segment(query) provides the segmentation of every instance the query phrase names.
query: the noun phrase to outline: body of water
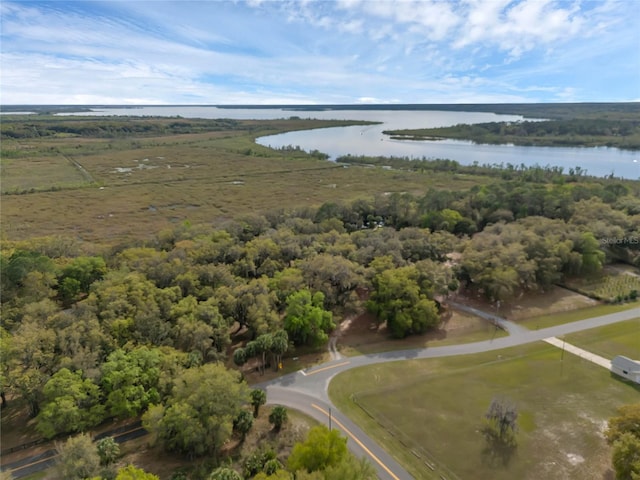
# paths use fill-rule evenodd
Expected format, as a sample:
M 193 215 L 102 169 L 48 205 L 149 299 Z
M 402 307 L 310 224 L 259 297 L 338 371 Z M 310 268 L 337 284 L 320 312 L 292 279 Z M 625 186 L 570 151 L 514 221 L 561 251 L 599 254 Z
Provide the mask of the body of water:
M 156 106 L 152 107 L 96 109 L 90 113 L 84 112 L 75 115 L 93 115 L 178 116 L 190 118 L 273 119 L 296 117 L 304 118 L 376 121 L 381 123 L 376 125 L 341 127 L 298 131 L 258 138 L 257 143 L 275 148 L 297 146 L 307 151 L 318 150 L 329 155 L 332 160 L 342 155 L 388 156 L 455 160 L 464 165 L 479 164 L 547 165 L 563 167 L 565 172 L 578 165 L 590 175 L 603 176 L 611 175 L 631 179 L 640 179 L 640 152 L 629 151 L 606 147 L 528 147 L 508 145 L 485 145 L 464 141 L 451 140 L 429 141 L 391 140 L 389 136 L 382 134 L 383 130 L 410 128 L 426 128 L 497 121 L 522 121 L 523 117 L 516 115 L 500 115 L 492 113 L 425 110 L 306 110 L 302 111 L 279 108 L 223 108 L 207 106 Z

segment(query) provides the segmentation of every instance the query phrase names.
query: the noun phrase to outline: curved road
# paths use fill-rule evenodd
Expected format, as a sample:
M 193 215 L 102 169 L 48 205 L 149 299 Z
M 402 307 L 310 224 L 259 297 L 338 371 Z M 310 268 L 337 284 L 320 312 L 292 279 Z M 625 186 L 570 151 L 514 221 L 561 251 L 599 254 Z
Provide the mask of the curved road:
M 381 480 L 409 480 L 414 478 L 359 428 L 341 413 L 331 402 L 328 396 L 328 386 L 331 379 L 337 374 L 353 368 L 385 362 L 473 354 L 502 349 L 539 341 L 549 337 L 554 337 L 611 324 L 640 317 L 640 307 L 624 311 L 533 331 L 527 330 L 520 326 L 501 318 L 473 309 L 473 313 L 480 314 L 485 318 L 489 317 L 511 332 L 509 336 L 487 341 L 438 347 L 395 351 L 337 359 L 311 368 L 286 375 L 270 381 L 254 385 L 253 388 L 261 388 L 267 391 L 268 403 L 284 405 L 301 411 L 326 424 L 329 424 L 329 411 L 332 418 L 332 427 L 339 428 L 347 436 L 349 449 L 359 456 L 367 456 L 376 469 Z
M 367 457 L 375 467 L 381 480 L 408 480 L 413 479 L 397 461 L 371 439 L 356 425 L 335 408 L 328 396 L 329 381 L 336 375 L 352 368 L 386 362 L 413 359 L 443 357 L 479 353 L 511 347 L 631 319 L 640 317 L 640 307 L 625 311 L 534 331 L 526 330 L 522 327 L 497 316 L 458 304 L 454 307 L 471 312 L 495 323 L 510 332 L 510 336 L 480 342 L 429 348 L 394 351 L 346 358 L 341 356 L 333 349 L 336 354 L 330 362 L 280 377 L 271 381 L 253 385 L 254 388 L 261 388 L 267 391 L 268 403 L 284 405 L 302 411 L 321 422 L 341 430 L 347 436 L 349 449 L 359 457 Z M 45 469 L 55 462 L 54 450 L 1 466 L 3 471 L 10 471 L 17 479 Z M 118 443 L 147 434 L 138 424 L 126 426 L 130 431 L 115 430 L 106 434 L 119 434 L 115 438 Z

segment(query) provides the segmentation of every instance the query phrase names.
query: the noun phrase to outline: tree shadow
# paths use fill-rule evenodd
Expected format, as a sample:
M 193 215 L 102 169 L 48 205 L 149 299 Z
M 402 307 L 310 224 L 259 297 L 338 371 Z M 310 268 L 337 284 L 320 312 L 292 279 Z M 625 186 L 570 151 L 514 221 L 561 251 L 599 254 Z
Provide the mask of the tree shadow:
M 508 467 L 510 463 L 517 451 L 517 444 L 514 442 L 506 442 L 498 438 L 486 436 L 487 442 L 481 453 L 482 463 L 492 468 L 503 468 Z

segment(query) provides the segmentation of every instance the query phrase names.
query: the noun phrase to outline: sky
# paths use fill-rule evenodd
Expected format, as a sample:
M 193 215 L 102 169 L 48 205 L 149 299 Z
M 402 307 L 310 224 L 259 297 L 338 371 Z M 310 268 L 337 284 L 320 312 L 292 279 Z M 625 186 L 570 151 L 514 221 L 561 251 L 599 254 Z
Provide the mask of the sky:
M 576 102 L 640 101 L 640 0 L 344 0 L 322 1 L 303 0 L 191 1 L 1 1 L 0 6 L 0 104 L 321 104 Z

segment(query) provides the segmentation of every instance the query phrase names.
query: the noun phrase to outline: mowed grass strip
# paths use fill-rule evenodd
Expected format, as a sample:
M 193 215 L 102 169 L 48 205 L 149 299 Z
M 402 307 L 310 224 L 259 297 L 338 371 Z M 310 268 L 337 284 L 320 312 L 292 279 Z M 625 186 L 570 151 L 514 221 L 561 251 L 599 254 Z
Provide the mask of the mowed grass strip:
M 331 382 L 329 392 L 334 403 L 395 457 L 418 479 L 444 478 L 478 479 L 602 479 L 610 464 L 610 452 L 603 435 L 607 420 L 619 405 L 637 401 L 639 389 L 614 377 L 606 370 L 546 344 L 535 344 L 482 354 L 438 359 L 397 362 L 355 369 L 339 375 Z M 494 397 L 507 398 L 515 404 L 519 412 L 518 448 L 507 464 L 492 461 L 483 451 L 486 445 L 480 429 L 488 407 Z M 436 465 L 435 473 L 425 464 L 425 460 Z
M 636 301 L 620 304 L 610 304 L 598 305 L 593 307 L 583 308 L 567 312 L 541 316 L 527 319 L 518 323 L 531 330 L 536 330 L 553 326 L 582 320 L 593 317 L 601 316 L 636 308 L 640 305 L 640 301 Z
M 630 320 L 567 335 L 563 338 L 569 343 L 604 357 L 610 359 L 618 355 L 623 355 L 633 359 L 640 359 L 640 318 Z

